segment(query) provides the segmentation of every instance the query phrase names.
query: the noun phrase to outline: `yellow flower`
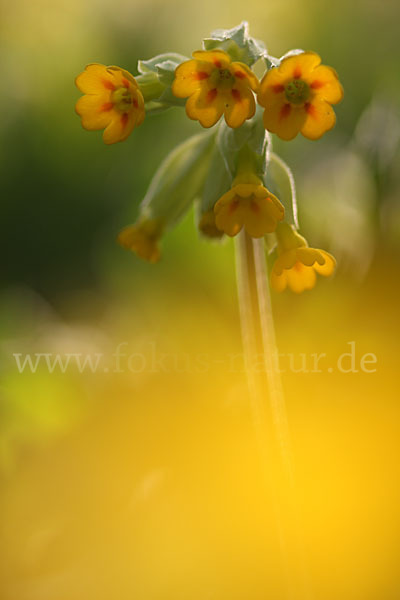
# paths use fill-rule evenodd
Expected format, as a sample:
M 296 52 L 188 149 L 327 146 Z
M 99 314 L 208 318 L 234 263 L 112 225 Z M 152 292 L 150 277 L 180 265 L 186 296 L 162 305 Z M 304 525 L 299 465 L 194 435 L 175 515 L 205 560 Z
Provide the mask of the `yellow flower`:
M 186 105 L 186 112 L 189 118 L 200 122 L 202 126 L 207 128 L 213 126 L 220 118 L 224 114 L 227 125 L 233 128 L 239 127 L 248 119 L 255 115 L 255 101 L 252 90 L 257 92 L 259 83 L 257 78 L 246 64 L 239 62 L 232 62 L 228 54 L 219 49 L 211 51 L 204 51 L 200 50 L 193 53 L 193 60 L 186 61 L 177 67 L 172 88 L 173 94 L 180 98 L 188 98 Z
M 82 126 L 88 130 L 97 130 L 104 129 L 103 139 L 106 144 L 112 144 L 126 139 L 135 127 L 143 122 L 145 115 L 143 96 L 135 79 L 129 72 L 118 67 L 109 67 L 99 64 L 91 64 L 86 67 L 84 72 L 77 76 L 75 82 L 79 90 L 85 94 L 76 102 L 76 112 L 81 118 Z
M 278 246 L 278 257 L 273 266 L 271 274 L 271 285 L 276 291 L 281 292 L 285 290 L 287 286 L 295 293 L 300 293 L 306 290 L 310 290 L 315 286 L 317 273 L 324 276 L 329 276 L 333 274 L 336 264 L 334 257 L 324 250 L 309 248 L 305 239 L 292 229 L 287 223 L 280 225 L 277 230 Z
M 316 140 L 335 125 L 336 117 L 331 105 L 340 102 L 343 97 L 343 89 L 338 79 L 337 73 L 331 67 L 320 65 L 321 59 L 315 52 L 306 52 L 283 59 L 279 67 L 273 68 L 266 73 L 260 85 L 258 96 L 258 103 L 265 107 L 264 118 L 264 127 L 284 140 L 291 140 L 300 132 L 309 139 Z
M 144 220 L 139 223 L 124 228 L 119 234 L 117 240 L 121 246 L 136 253 L 139 257 L 151 263 L 159 262 L 161 255 L 158 244 L 162 231 L 162 226 L 160 222 L 155 220 Z
M 219 239 L 223 236 L 223 232 L 217 228 L 216 223 L 215 214 L 213 210 L 208 210 L 202 214 L 198 225 L 199 229 L 206 237 Z
M 236 236 L 243 226 L 247 233 L 254 238 L 262 237 L 267 233 L 275 231 L 278 222 L 284 218 L 284 208 L 278 199 L 263 186 L 261 180 L 256 176 L 248 177 L 238 176 L 234 181 L 231 189 L 218 200 L 214 208 L 216 226 L 229 236 Z

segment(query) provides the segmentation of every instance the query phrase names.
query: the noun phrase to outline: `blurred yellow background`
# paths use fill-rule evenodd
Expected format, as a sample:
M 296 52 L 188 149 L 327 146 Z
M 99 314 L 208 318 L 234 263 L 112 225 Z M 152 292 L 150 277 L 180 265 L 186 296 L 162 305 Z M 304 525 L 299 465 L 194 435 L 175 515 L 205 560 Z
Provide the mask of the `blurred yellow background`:
M 191 3 L 181 0 L 69 0 L 1 2 L 0 39 L 2 85 L 0 135 L 1 227 L 0 358 L 0 596 L 6 600 L 207 600 L 306 598 L 289 584 L 295 580 L 293 564 L 284 565 L 289 549 L 280 547 L 276 511 L 264 474 L 274 482 L 279 465 L 267 463 L 258 448 L 243 365 L 232 243 L 210 244 L 198 238 L 191 213 L 163 242 L 163 261 L 149 266 L 115 245 L 118 229 L 134 220 L 140 200 L 159 162 L 175 144 L 201 129 L 177 109 L 150 118 L 123 144 L 104 147 L 100 134 L 83 131 L 73 108 L 79 95 L 73 79 L 90 62 L 117 64 L 136 74 L 136 62 L 169 50 L 189 55 L 213 29 L 249 21 L 251 35 L 264 40 L 275 57 L 293 48 L 313 49 L 338 71 L 345 90 L 336 128 L 317 143 L 302 139 L 274 144 L 296 175 L 302 232 L 313 246 L 329 249 L 338 259 L 337 275 L 301 296 L 273 294 L 273 301 L 296 474 L 296 491 L 291 499 L 300 516 L 308 594 L 317 600 L 394 600 L 400 597 L 399 438 L 398 344 L 399 242 L 399 89 L 398 2 L 301 0 L 233 1 Z M 13 354 L 102 354 L 101 368 L 50 372 L 42 361 L 35 372 L 19 372 Z M 338 356 L 355 351 L 355 369 L 347 356 L 342 362 L 349 373 L 337 368 Z M 377 357 L 366 373 L 360 362 L 366 353 Z M 317 373 L 311 355 L 326 354 Z

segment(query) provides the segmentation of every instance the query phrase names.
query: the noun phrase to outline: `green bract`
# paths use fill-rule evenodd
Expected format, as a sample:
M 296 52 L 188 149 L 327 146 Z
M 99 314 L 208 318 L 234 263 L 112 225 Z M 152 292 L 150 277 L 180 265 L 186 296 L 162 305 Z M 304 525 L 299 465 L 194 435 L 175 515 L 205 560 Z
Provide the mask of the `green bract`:
M 140 207 L 139 219 L 152 219 L 162 222 L 165 230 L 177 223 L 189 209 L 194 200 L 200 197 L 207 173 L 214 144 L 214 132 L 208 132 L 193 136 L 174 149 L 164 160 L 156 172 Z
M 248 22 L 242 22 L 241 24 L 231 29 L 219 29 L 212 32 L 210 37 L 203 40 L 203 46 L 205 50 L 212 50 L 218 48 L 223 50 L 229 54 L 233 61 L 238 61 L 243 62 L 249 66 L 253 65 L 256 61 L 266 55 L 267 51 L 263 42 L 249 36 L 248 31 Z

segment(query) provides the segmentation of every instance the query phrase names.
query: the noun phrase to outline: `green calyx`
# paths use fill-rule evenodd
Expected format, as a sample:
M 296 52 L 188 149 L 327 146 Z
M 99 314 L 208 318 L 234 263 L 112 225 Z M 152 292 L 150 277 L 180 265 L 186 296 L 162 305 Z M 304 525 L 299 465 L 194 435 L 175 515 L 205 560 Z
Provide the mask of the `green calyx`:
M 161 95 L 166 89 L 166 85 L 162 84 L 159 79 L 158 75 L 154 72 L 149 71 L 140 75 L 136 77 L 136 79 L 145 102 L 149 102 L 153 100 L 158 99 Z
M 287 100 L 293 104 L 301 104 L 305 103 L 309 99 L 310 93 L 310 88 L 308 84 L 304 80 L 298 79 L 294 79 L 285 85 L 285 93 Z

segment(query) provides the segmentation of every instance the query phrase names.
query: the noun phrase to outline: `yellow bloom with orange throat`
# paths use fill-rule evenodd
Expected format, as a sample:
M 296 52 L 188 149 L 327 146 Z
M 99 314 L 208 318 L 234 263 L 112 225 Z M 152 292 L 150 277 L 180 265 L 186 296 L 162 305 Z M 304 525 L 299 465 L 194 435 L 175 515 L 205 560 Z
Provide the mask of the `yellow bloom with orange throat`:
M 271 277 L 271 286 L 277 291 L 282 293 L 288 286 L 294 293 L 300 293 L 306 290 L 312 289 L 316 284 L 317 274 L 324 276 L 329 276 L 333 274 L 336 264 L 335 258 L 330 254 L 323 250 L 308 247 L 307 241 L 300 235 L 287 223 L 282 223 L 277 227 L 278 250 L 278 257 L 272 268 Z
M 278 222 L 283 220 L 285 211 L 280 201 L 264 186 L 259 163 L 260 157 L 246 144 L 241 150 L 238 155 L 235 177 L 232 182 L 231 189 L 222 195 L 214 205 L 215 223 L 217 228 L 232 237 L 237 235 L 243 227 L 250 237 L 259 238 L 275 231 Z
M 248 66 L 240 62 L 231 62 L 230 56 L 222 50 L 217 49 L 210 51 L 199 50 L 193 53 L 193 59 L 182 63 L 177 67 L 172 87 L 173 94 L 179 98 L 188 98 L 186 105 L 186 113 L 190 119 L 199 121 L 202 126 L 207 128 L 213 126 L 224 114 L 227 125 L 233 128 L 239 127 L 248 119 L 254 117 L 256 105 L 253 92 L 257 92 L 259 83 L 257 78 Z
M 109 67 L 99 64 L 90 64 L 85 69 L 75 80 L 77 87 L 85 95 L 80 98 L 76 104 L 76 112 L 81 118 L 82 126 L 88 130 L 99 130 L 104 129 L 103 140 L 106 144 L 111 144 L 125 140 L 130 135 L 134 128 L 142 123 L 145 116 L 144 101 L 143 96 L 135 79 L 129 72 L 118 67 Z
M 251 237 L 258 238 L 275 231 L 278 222 L 284 218 L 284 208 L 278 199 L 265 188 L 260 179 L 255 176 L 249 180 L 239 176 L 234 181 L 231 189 L 218 200 L 214 208 L 216 227 L 231 237 L 237 235 L 243 227 Z
M 291 140 L 299 133 L 310 139 L 315 140 L 334 127 L 336 121 L 336 117 L 331 105 L 340 102 L 343 97 L 343 89 L 339 81 L 336 71 L 332 68 L 321 64 L 321 58 L 314 52 L 304 52 L 283 59 L 280 65 L 267 71 L 261 82 L 258 97 L 259 104 L 265 108 L 264 117 L 264 125 L 267 130 L 278 135 L 283 140 Z

